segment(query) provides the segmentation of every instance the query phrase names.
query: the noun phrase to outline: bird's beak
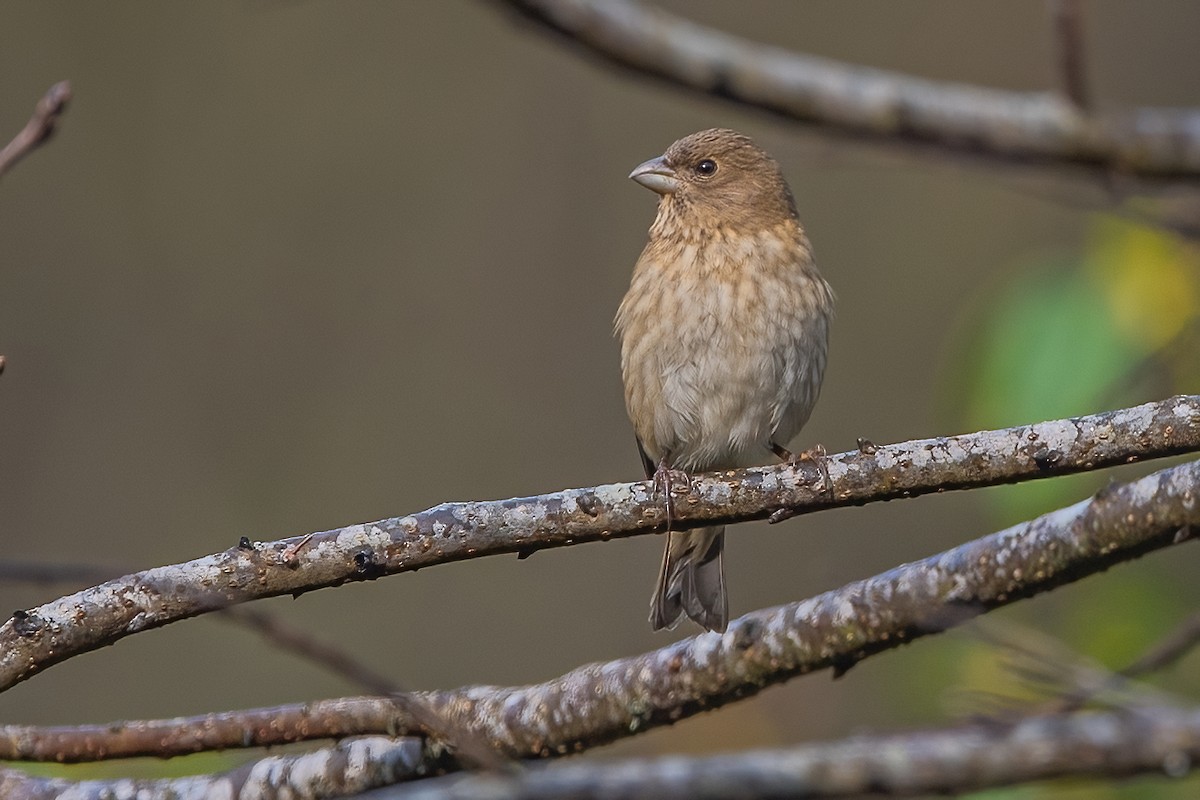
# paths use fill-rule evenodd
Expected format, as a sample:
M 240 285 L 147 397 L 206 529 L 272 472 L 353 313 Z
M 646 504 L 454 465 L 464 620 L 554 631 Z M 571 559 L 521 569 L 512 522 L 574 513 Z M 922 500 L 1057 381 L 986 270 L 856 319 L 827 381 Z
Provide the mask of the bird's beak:
M 635 168 L 628 177 L 643 186 L 661 195 L 671 194 L 678 190 L 680 183 L 675 171 L 667 165 L 662 156 L 646 161 Z

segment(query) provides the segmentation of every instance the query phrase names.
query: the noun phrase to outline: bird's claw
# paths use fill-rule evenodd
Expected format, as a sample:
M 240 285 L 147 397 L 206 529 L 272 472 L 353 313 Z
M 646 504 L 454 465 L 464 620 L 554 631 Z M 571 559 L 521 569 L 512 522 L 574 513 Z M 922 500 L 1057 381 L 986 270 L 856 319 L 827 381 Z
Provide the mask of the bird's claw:
M 663 495 L 665 501 L 666 523 L 667 532 L 672 529 L 675 516 L 673 496 L 677 477 L 675 471 L 671 470 L 665 460 L 660 461 L 653 474 L 651 479 L 655 496 Z M 690 487 L 691 476 L 684 472 L 680 472 L 686 482 Z
M 828 470 L 827 461 L 827 452 L 823 445 L 817 443 L 807 450 L 797 453 L 793 453 L 780 445 L 772 443 L 770 447 L 779 458 L 790 465 L 795 466 L 802 462 L 809 462 L 815 465 L 820 475 L 823 489 L 825 493 L 832 495 L 834 490 L 833 483 Z
M 832 495 L 834 490 L 833 483 L 829 473 L 827 452 L 823 445 L 818 443 L 811 448 L 796 455 L 794 463 L 805 461 L 812 462 L 816 467 L 821 477 L 825 493 Z

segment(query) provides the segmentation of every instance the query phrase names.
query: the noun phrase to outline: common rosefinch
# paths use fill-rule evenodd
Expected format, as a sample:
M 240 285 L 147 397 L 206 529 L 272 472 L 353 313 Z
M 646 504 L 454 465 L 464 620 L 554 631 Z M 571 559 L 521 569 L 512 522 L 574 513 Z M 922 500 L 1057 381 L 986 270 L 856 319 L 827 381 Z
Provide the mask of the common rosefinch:
M 626 402 L 647 475 L 665 486 L 670 527 L 670 469 L 692 472 L 737 468 L 761 462 L 768 451 L 793 460 L 785 446 L 809 418 L 822 382 L 834 294 L 814 265 L 810 245 L 798 220 L 793 197 L 777 162 L 741 133 L 711 128 L 676 141 L 665 153 L 638 166 L 629 177 L 660 195 L 657 215 L 616 317 Z M 724 527 L 710 527 L 669 534 L 649 618 L 654 629 L 673 627 L 684 613 L 707 630 L 725 631 L 729 617 L 722 559 Z

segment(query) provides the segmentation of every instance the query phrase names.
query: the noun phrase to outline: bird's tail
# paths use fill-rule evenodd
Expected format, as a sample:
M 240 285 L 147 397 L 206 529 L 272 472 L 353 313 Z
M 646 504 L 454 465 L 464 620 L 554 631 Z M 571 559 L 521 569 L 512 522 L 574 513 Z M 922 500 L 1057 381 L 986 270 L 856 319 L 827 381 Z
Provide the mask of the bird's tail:
M 650 619 L 653 629 L 673 628 L 684 614 L 707 630 L 725 632 L 728 620 L 728 608 L 723 565 L 724 525 L 669 533 L 659 577 L 652 600 Z

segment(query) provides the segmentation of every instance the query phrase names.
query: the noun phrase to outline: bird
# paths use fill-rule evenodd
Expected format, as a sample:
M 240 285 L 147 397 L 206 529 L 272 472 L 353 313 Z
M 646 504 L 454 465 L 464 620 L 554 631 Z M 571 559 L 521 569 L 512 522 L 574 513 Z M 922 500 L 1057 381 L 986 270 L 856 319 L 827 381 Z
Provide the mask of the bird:
M 667 541 L 651 604 L 650 623 L 654 630 L 674 628 L 685 615 L 707 631 L 725 632 L 729 616 L 723 561 L 724 526 L 672 531 L 671 474 L 725 470 L 762 464 L 770 452 L 789 462 L 812 458 L 827 476 L 820 445 L 795 455 L 785 447 L 808 420 L 819 395 L 826 364 L 835 294 L 815 265 L 809 239 L 798 219 L 794 197 L 778 163 L 745 134 L 715 127 L 678 139 L 662 155 L 639 164 L 628 177 L 659 195 L 657 213 L 615 318 L 626 406 L 646 475 L 667 497 Z

